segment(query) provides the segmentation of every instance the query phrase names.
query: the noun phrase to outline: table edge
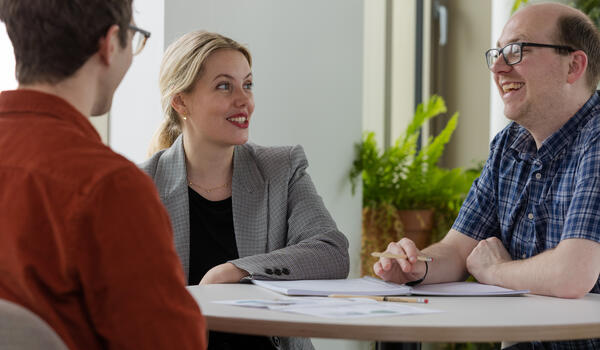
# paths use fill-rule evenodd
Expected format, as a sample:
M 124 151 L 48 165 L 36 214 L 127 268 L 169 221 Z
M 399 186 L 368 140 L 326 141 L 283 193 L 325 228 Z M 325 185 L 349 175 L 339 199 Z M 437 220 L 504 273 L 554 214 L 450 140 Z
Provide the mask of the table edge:
M 242 319 L 231 317 L 205 316 L 209 330 L 246 334 L 273 336 L 330 338 L 364 340 L 415 342 L 489 342 L 512 341 L 532 341 L 531 334 L 535 333 L 538 340 L 551 341 L 596 338 L 600 338 L 600 323 L 595 323 L 572 325 L 519 326 L 497 327 L 474 326 L 470 327 L 459 326 L 441 327 L 403 325 L 402 327 L 392 326 L 382 326 L 375 329 L 359 325 L 343 324 L 333 327 L 323 327 L 318 323 L 272 320 L 254 320 L 250 322 L 246 322 Z M 273 332 L 267 332 L 263 330 L 272 328 Z

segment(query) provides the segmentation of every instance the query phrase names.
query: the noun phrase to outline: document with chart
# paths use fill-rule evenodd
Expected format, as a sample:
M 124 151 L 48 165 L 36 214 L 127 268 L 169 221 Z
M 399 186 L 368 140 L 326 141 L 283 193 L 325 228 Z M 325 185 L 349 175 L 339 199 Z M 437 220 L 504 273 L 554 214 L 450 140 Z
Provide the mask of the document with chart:
M 357 298 L 340 299 L 334 298 L 309 296 L 293 297 L 282 296 L 275 299 L 247 299 L 214 301 L 214 303 L 230 305 L 235 306 L 267 309 L 281 312 L 296 313 L 318 317 L 333 318 L 349 318 L 414 315 L 437 313 L 441 311 L 431 307 L 416 306 L 404 303 L 388 302 L 380 302 L 369 299 Z

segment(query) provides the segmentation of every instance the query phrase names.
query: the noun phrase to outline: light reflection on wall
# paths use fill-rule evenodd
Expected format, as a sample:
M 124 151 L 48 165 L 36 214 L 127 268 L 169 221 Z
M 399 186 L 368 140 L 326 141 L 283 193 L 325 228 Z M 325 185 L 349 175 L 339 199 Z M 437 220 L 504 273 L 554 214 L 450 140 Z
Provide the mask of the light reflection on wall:
M 9 38 L 6 32 L 5 25 L 2 23 L 0 23 L 0 90 L 6 90 L 15 89 L 17 85 L 14 72 L 15 68 L 15 61 L 14 57 L 13 48 Z

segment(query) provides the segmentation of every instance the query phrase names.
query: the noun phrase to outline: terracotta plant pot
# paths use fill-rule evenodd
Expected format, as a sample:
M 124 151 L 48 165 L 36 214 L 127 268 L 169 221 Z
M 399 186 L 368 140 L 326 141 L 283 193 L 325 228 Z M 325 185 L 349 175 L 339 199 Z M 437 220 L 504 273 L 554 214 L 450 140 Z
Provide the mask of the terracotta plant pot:
M 403 237 L 406 237 L 414 241 L 418 249 L 423 249 L 429 245 L 431 241 L 434 219 L 434 210 L 399 210 L 398 215 L 403 227 Z
M 378 251 L 385 251 L 390 242 L 397 242 L 403 237 L 407 237 L 414 241 L 418 248 L 422 249 L 430 244 L 432 235 L 434 216 L 434 210 L 396 210 L 390 211 L 389 208 L 363 208 L 363 216 L 361 254 L 361 275 L 367 275 L 374 276 L 372 268 L 378 258 L 372 257 L 370 253 Z

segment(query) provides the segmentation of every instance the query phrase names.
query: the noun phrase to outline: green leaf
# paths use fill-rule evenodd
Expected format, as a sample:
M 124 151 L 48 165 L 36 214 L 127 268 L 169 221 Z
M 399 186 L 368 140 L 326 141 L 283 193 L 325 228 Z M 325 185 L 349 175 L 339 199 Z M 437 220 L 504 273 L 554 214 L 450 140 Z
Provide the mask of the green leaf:
M 519 9 L 521 5 L 525 5 L 528 1 L 529 0 L 515 0 L 513 4 L 513 6 L 511 10 L 511 14 L 513 14 Z

